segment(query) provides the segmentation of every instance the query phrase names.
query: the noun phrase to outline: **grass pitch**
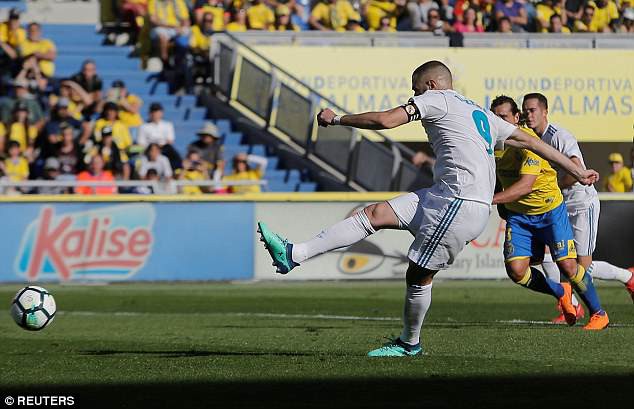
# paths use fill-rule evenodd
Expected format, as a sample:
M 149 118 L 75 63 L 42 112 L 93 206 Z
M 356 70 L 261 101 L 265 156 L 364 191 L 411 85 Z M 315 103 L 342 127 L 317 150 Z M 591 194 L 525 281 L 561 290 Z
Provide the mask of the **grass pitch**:
M 628 407 L 634 385 L 634 305 L 622 286 L 602 285 L 598 291 L 614 325 L 599 334 L 547 323 L 555 313 L 553 299 L 504 282 L 478 281 L 439 281 L 434 285 L 433 302 L 422 333 L 423 356 L 404 359 L 370 359 L 364 354 L 385 342 L 385 337 L 399 335 L 404 283 L 398 282 L 187 284 L 121 284 L 105 286 L 46 286 L 56 298 L 59 313 L 50 327 L 41 332 L 29 333 L 15 326 L 8 313 L 0 315 L 0 400 L 9 395 L 73 395 L 76 407 L 240 407 L 313 408 L 460 407 L 586 407 Z M 7 307 L 19 285 L 2 285 L 0 295 Z

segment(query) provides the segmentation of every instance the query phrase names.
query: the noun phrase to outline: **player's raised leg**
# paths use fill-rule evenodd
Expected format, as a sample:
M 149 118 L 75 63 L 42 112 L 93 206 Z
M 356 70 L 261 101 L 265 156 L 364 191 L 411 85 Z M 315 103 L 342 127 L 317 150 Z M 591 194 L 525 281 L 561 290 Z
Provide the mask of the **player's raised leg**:
M 285 274 L 306 260 L 329 251 L 349 246 L 364 239 L 378 230 L 387 228 L 396 229 L 402 225 L 391 206 L 386 202 L 380 202 L 368 206 L 352 216 L 325 229 L 309 241 L 301 243 L 292 243 L 281 236 L 272 232 L 263 222 L 258 222 L 258 231 L 277 269 L 278 273 Z M 402 195 L 416 201 L 411 205 L 415 209 L 418 201 L 416 196 Z

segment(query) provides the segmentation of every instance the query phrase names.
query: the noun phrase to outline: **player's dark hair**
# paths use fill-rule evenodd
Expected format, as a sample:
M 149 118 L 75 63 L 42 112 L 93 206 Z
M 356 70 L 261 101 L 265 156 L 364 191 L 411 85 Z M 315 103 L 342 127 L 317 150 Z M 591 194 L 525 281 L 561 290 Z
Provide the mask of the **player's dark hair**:
M 548 101 L 546 97 L 543 94 L 539 93 L 529 93 L 524 96 L 523 100 L 523 104 L 525 103 L 524 102 L 530 99 L 537 99 L 540 104 L 541 105 L 546 109 L 548 109 Z
M 436 69 L 440 69 L 446 72 L 450 80 L 452 80 L 452 75 L 450 70 L 445 64 L 441 62 L 436 60 L 432 60 L 425 63 L 421 65 L 415 69 L 412 75 L 414 82 L 417 82 L 419 77 L 423 74 L 431 70 Z
M 502 105 L 506 103 L 510 104 L 513 115 L 517 115 L 520 111 L 517 104 L 514 99 L 508 96 L 504 95 L 500 95 L 495 98 L 491 103 L 490 109 L 493 110 L 497 107 Z

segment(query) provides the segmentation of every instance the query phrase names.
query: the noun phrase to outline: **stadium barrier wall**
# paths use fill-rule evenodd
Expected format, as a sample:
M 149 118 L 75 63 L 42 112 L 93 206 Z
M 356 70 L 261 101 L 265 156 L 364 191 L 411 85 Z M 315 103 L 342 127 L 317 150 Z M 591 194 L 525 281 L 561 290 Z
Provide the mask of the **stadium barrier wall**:
M 108 197 L 44 196 L 0 197 L 0 207 L 3 217 L 3 234 L 0 238 L 0 282 L 79 282 L 213 280 L 252 280 L 394 279 L 403 277 L 407 266 L 407 251 L 413 237 L 406 231 L 381 231 L 362 242 L 345 249 L 320 256 L 303 264 L 297 271 L 285 276 L 275 274 L 268 255 L 259 241 L 255 226 L 257 220 L 266 221 L 270 228 L 298 241 L 309 239 L 323 228 L 344 218 L 368 204 L 394 197 L 399 193 L 328 193 L 274 194 L 266 193 L 237 196 L 112 196 Z M 634 266 L 634 253 L 630 250 L 634 237 L 634 194 L 602 195 L 602 217 L 598 237 L 597 259 L 607 260 L 624 267 Z M 448 271 L 442 273 L 438 278 L 477 279 L 505 278 L 502 250 L 504 238 L 504 223 L 494 211 L 483 234 L 467 246 Z
M 313 47 L 285 45 L 253 45 L 254 49 L 284 69 L 294 74 L 315 91 L 324 95 L 349 112 L 385 110 L 405 103 L 411 96 L 411 72 L 424 61 L 432 58 L 443 61 L 453 72 L 455 89 L 486 108 L 497 95 L 506 94 L 520 102 L 523 95 L 532 92 L 543 92 L 549 99 L 549 118 L 570 130 L 583 142 L 632 142 L 632 118 L 634 111 L 634 49 L 609 50 L 595 49 L 529 49 L 503 48 L 479 49 L 457 48 L 417 48 L 415 53 L 409 47 Z M 418 142 L 424 134 L 418 122 L 382 132 L 396 141 Z M 515 63 L 509 66 L 509 59 Z

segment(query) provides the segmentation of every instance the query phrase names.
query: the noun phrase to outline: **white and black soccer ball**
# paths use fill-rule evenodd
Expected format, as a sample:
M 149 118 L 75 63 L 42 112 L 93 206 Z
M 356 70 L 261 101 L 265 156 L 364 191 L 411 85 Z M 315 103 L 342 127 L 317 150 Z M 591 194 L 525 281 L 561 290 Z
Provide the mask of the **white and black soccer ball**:
M 27 330 L 34 331 L 42 330 L 53 321 L 56 311 L 56 304 L 53 296 L 45 288 L 34 286 L 27 286 L 17 292 L 12 302 L 10 313 L 15 322 L 21 327 Z

